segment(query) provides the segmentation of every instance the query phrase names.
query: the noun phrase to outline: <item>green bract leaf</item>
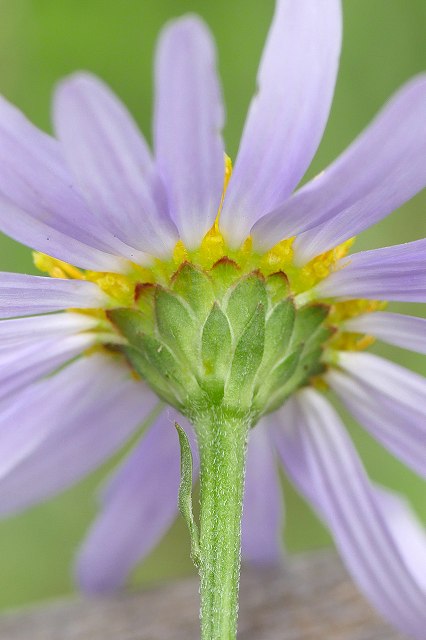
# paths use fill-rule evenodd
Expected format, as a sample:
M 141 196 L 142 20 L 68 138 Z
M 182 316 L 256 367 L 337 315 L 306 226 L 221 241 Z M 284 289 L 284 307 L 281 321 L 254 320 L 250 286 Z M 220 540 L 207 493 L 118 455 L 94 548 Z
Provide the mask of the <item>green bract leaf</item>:
M 253 274 L 241 279 L 232 290 L 229 296 L 225 311 L 233 332 L 234 339 L 238 340 L 245 328 L 250 322 L 255 312 L 256 312 L 260 303 L 263 307 L 263 314 L 268 307 L 267 294 L 265 284 L 262 278 L 257 273 Z
M 215 401 L 220 401 L 223 396 L 225 379 L 230 366 L 232 342 L 230 329 L 228 321 L 225 315 L 216 303 L 213 307 L 207 319 L 203 329 L 201 352 L 204 380 L 201 384 L 212 396 Z
M 303 345 L 299 345 L 299 347 L 282 360 L 270 373 L 270 388 L 271 392 L 275 391 L 276 389 L 285 385 L 291 378 L 298 368 L 303 350 Z
M 277 409 L 298 386 L 297 382 L 299 375 L 299 370 L 301 362 L 301 354 L 304 346 L 300 344 L 299 348 L 289 355 L 271 371 L 266 384 L 260 386 L 256 396 L 256 402 L 263 411 L 267 407 L 268 412 Z
M 187 436 L 185 432 L 176 421 L 175 426 L 178 434 L 181 454 L 181 474 L 178 504 L 180 512 L 188 528 L 190 534 L 191 548 L 191 558 L 195 565 L 199 568 L 200 558 L 199 531 L 193 515 L 192 496 L 193 472 L 193 465 L 191 447 Z
M 158 288 L 156 293 L 155 306 L 157 325 L 160 336 L 176 354 L 184 355 L 188 362 L 196 368 L 199 339 L 197 341 L 197 326 L 194 317 L 185 304 L 181 301 L 179 297 L 164 289 Z
M 290 293 L 290 287 L 288 279 L 285 273 L 281 271 L 270 275 L 266 279 L 266 286 L 269 298 L 273 304 L 277 303 L 288 297 Z
M 174 382 L 181 383 L 186 383 L 186 379 L 188 376 L 182 370 L 176 358 L 168 346 L 164 344 L 152 336 L 142 335 L 140 339 L 141 350 L 145 353 L 148 359 L 158 371 L 160 371 L 165 378 Z
M 246 326 L 237 344 L 232 362 L 230 375 L 227 382 L 225 395 L 226 400 L 234 405 L 240 404 L 243 407 L 250 406 L 253 393 L 254 381 L 263 357 L 265 337 L 265 308 L 263 304 L 258 304 L 249 322 Z
M 182 298 L 187 301 L 198 318 L 203 322 L 207 316 L 211 309 L 215 299 L 215 294 L 212 282 L 208 275 L 200 269 L 189 263 L 184 263 L 174 275 L 172 281 L 172 290 Z
M 135 293 L 135 305 L 141 313 L 141 317 L 143 324 L 143 330 L 146 332 L 153 332 L 154 328 L 154 300 L 157 287 L 155 284 L 149 283 L 140 283 L 136 286 Z
M 193 393 L 197 386 L 195 379 L 188 369 L 182 366 L 168 346 L 151 336 L 142 333 L 138 338 L 136 353 L 128 352 L 128 356 L 131 360 L 139 374 L 150 383 L 155 389 L 158 382 L 158 374 L 168 388 L 170 387 L 176 390 L 176 395 L 183 401 L 187 395 Z M 144 371 L 140 370 L 143 366 Z
M 293 343 L 305 342 L 313 337 L 317 330 L 321 328 L 329 312 L 329 307 L 322 304 L 311 304 L 297 310 L 296 318 L 293 336 Z
M 266 322 L 264 358 L 263 357 L 262 369 L 267 375 L 271 369 L 288 351 L 290 344 L 295 321 L 295 309 L 293 301 L 289 298 L 277 304 L 269 315 Z
M 216 296 L 218 300 L 221 300 L 226 292 L 236 280 L 239 276 L 240 269 L 236 262 L 227 257 L 223 257 L 217 262 L 213 266 L 210 271 Z
M 143 331 L 144 320 L 141 312 L 130 309 L 122 308 L 110 310 L 107 313 L 108 317 L 115 326 L 126 339 L 134 346 L 136 346 L 140 335 Z
M 157 395 L 173 406 L 182 406 L 182 400 L 185 396 L 185 391 L 181 385 L 170 384 L 168 379 L 164 377 L 163 372 L 156 368 L 155 363 L 143 352 L 133 347 L 123 347 L 123 351 L 135 372 L 145 381 L 149 383 L 156 391 Z

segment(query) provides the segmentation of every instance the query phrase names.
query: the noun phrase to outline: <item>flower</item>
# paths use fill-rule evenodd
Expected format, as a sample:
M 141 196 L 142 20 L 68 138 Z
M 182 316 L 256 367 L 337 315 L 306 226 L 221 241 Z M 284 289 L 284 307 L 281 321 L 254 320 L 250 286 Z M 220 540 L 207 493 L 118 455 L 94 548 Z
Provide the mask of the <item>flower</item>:
M 121 585 L 132 567 L 152 548 L 175 517 L 179 475 L 178 439 L 170 425 L 175 418 L 191 435 L 191 427 L 177 410 L 185 408 L 176 382 L 168 386 L 155 370 L 145 379 L 132 356 L 132 337 L 120 321 L 119 310 L 136 311 L 154 332 L 153 292 L 178 295 L 181 308 L 188 309 L 184 291 L 172 289 L 178 273 L 199 274 L 213 284 L 219 307 L 228 313 L 224 281 L 232 293 L 242 281 L 273 289 L 267 304 L 285 304 L 295 318 L 272 368 L 275 372 L 295 340 L 293 382 L 270 406 L 257 409 L 261 420 L 249 437 L 242 552 L 253 562 L 275 562 L 280 556 L 281 501 L 275 462 L 276 452 L 293 482 L 330 527 L 343 558 L 358 585 L 382 615 L 403 632 L 421 640 L 426 626 L 426 543 L 407 506 L 401 499 L 371 484 L 354 449 L 325 393 L 332 389 L 356 418 L 388 449 L 420 474 L 426 471 L 425 379 L 365 351 L 373 336 L 404 348 L 426 352 L 426 320 L 385 311 L 384 301 L 426 301 L 426 240 L 348 255 L 352 238 L 408 200 L 426 185 L 426 75 L 406 83 L 365 132 L 321 175 L 293 193 L 315 153 L 327 121 L 335 83 L 341 40 L 340 1 L 279 0 L 258 75 L 259 89 L 251 104 L 232 176 L 220 133 L 224 119 L 213 44 L 205 26 L 194 16 L 172 22 L 161 35 L 156 58 L 156 94 L 153 156 L 123 105 L 94 76 L 79 73 L 61 83 L 55 96 L 54 115 L 57 140 L 37 130 L 3 98 L 0 103 L 0 229 L 35 250 L 35 264 L 50 277 L 4 273 L 0 275 L 1 356 L 0 377 L 0 512 L 5 516 L 59 492 L 92 470 L 137 434 L 141 437 L 101 494 L 101 511 L 80 551 L 77 573 L 84 589 L 106 591 Z M 251 385 L 250 402 L 269 376 L 268 371 Z M 318 318 L 303 333 L 304 310 Z M 192 364 L 179 372 L 190 377 Z M 212 306 L 202 310 L 204 323 Z M 279 302 L 273 298 L 280 284 Z

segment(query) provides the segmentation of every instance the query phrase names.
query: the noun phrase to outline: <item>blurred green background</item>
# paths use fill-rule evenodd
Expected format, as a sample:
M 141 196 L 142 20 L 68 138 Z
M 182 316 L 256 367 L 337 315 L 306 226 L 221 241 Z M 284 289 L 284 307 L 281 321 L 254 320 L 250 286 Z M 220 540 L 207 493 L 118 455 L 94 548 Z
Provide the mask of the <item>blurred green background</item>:
M 256 69 L 273 9 L 273 0 L 216 0 L 212 2 L 188 0 L 23 0 L 0 0 L 0 91 L 42 128 L 50 131 L 49 104 L 52 88 L 59 78 L 77 69 L 89 69 L 104 78 L 125 101 L 149 138 L 152 100 L 152 62 L 154 45 L 159 30 L 166 21 L 185 12 L 197 12 L 207 20 L 217 41 L 228 116 L 225 133 L 229 155 L 235 158 L 244 117 L 255 83 Z M 368 122 L 377 110 L 400 84 L 426 67 L 426 0 L 345 0 L 345 35 L 340 75 L 330 122 L 323 142 L 308 176 L 316 173 L 334 158 Z M 77 545 L 95 512 L 94 490 L 106 472 L 105 468 L 60 497 L 0 524 L 0 607 L 8 608 L 39 599 L 61 595 L 72 591 L 71 564 Z M 426 509 L 423 483 L 383 450 L 356 425 L 350 424 L 351 432 L 373 478 L 407 495 L 425 521 Z M 387 219 L 358 238 L 357 250 L 417 239 L 426 235 L 426 193 L 422 193 Z M 150 583 L 192 571 L 188 556 L 187 536 L 182 523 L 177 522 L 161 544 L 133 576 L 135 582 Z M 290 551 L 296 551 L 330 544 L 330 537 L 284 479 L 287 516 L 284 536 Z M 0 235 L 0 270 L 34 273 L 30 251 Z M 375 350 L 424 373 L 424 362 L 418 356 L 379 345 Z

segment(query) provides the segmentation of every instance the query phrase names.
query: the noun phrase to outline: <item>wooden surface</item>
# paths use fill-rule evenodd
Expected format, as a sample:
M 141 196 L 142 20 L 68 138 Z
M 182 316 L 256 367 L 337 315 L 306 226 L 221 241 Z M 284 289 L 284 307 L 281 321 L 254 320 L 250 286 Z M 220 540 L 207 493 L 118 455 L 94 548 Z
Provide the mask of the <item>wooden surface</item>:
M 244 570 L 242 579 L 239 640 L 398 640 L 402 639 L 375 615 L 350 582 L 340 562 L 333 553 L 328 551 L 295 557 L 288 561 L 283 569 L 271 571 Z M 0 640 L 195 640 L 199 639 L 197 618 L 198 598 L 198 583 L 194 577 L 153 589 L 107 599 L 91 600 L 76 599 L 64 600 L 22 612 L 5 614 L 0 619 Z

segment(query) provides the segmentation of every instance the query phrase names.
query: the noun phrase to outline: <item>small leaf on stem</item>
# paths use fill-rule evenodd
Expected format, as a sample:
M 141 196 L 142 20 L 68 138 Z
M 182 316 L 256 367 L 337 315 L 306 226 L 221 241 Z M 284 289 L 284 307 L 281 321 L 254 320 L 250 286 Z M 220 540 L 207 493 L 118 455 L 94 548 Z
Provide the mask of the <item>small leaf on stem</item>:
M 200 561 L 199 534 L 198 528 L 194 518 L 192 506 L 193 465 L 191 447 L 187 436 L 183 428 L 175 421 L 175 426 L 178 434 L 181 453 L 181 475 L 178 504 L 180 512 L 186 523 L 190 534 L 191 546 L 191 558 L 196 567 L 199 567 Z

